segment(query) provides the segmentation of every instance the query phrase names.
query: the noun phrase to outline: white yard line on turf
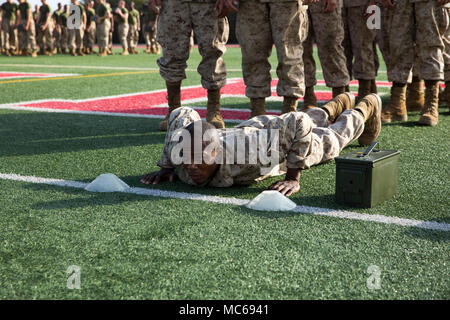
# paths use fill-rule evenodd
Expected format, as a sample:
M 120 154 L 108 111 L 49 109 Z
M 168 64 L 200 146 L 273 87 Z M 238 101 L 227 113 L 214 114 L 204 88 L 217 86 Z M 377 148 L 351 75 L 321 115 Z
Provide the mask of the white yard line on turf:
M 298 206 L 292 211 L 296 212 L 330 217 L 344 219 L 348 219 L 396 225 L 408 227 L 415 227 L 425 229 L 443 231 L 450 231 L 450 224 L 430 221 L 425 221 L 373 214 L 368 214 L 339 210 L 324 208 L 305 206 Z M 191 200 L 195 200 L 223 204 L 241 206 L 247 204 L 249 200 L 229 197 L 223 197 L 189 193 L 132 187 L 125 191 L 125 193 L 147 196 Z M 0 173 L 0 179 L 39 184 L 44 184 L 65 187 L 83 189 L 89 184 L 83 182 L 59 179 L 43 178 L 31 176 L 24 176 L 16 174 L 6 174 Z

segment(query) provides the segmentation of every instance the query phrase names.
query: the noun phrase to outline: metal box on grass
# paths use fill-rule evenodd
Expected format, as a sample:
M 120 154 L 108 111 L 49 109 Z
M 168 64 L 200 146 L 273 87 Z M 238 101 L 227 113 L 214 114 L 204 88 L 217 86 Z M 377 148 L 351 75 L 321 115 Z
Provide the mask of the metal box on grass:
M 400 156 L 400 151 L 388 150 L 374 150 L 377 143 L 375 142 L 364 152 L 354 152 L 335 158 L 336 166 L 336 202 L 342 204 L 350 206 L 371 208 L 384 201 L 392 198 L 397 193 L 398 177 L 398 164 Z

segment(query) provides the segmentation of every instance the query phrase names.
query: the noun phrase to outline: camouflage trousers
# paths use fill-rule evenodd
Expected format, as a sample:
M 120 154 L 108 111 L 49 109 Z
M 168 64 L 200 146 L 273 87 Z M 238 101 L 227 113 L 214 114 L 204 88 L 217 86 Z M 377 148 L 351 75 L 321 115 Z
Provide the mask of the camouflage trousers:
M 81 49 L 83 46 L 83 41 L 84 31 L 82 27 L 74 29 L 69 29 L 69 49 L 74 50 Z
M 54 47 L 58 49 L 61 49 L 61 41 L 62 31 L 60 26 L 58 25 L 57 24 L 54 28 L 53 34 L 54 40 Z
M 156 40 L 156 30 L 152 30 L 154 31 L 144 31 L 144 38 L 146 45 L 146 46 L 155 47 L 157 48 L 158 46 L 158 44 Z
M 61 26 L 61 35 L 60 42 L 59 47 L 60 45 L 61 50 L 65 50 L 68 49 L 69 45 L 69 30 L 67 27 Z
M 157 41 L 162 46 L 162 57 L 157 61 L 162 78 L 169 82 L 179 82 L 186 78 L 185 70 L 187 66 L 186 62 L 189 57 L 189 46 L 192 30 L 197 38 L 199 52 L 202 58 L 197 70 L 201 76 L 201 84 L 206 89 L 218 89 L 222 87 L 226 84 L 226 68 L 225 63 L 222 57 L 226 50 L 226 43 L 228 39 L 229 31 L 229 27 L 227 18 L 217 18 L 217 14 L 214 2 L 185 2 L 178 0 L 163 0 L 158 20 Z
M 342 44 L 344 40 L 344 26 L 342 18 L 341 7 L 338 6 L 333 12 L 328 13 L 324 13 L 322 7 L 322 2 L 308 5 L 309 27 L 308 36 L 304 44 L 304 50 L 303 59 L 305 64 L 306 86 L 311 87 L 317 84 L 316 75 L 316 65 L 313 54 L 313 41 L 317 42 L 318 54 L 322 68 L 323 76 L 328 87 L 342 87 L 348 85 L 350 78 L 347 68 L 346 59 L 344 52 L 344 48 Z
M 102 22 L 103 23 L 98 23 L 96 27 L 96 31 L 98 47 L 103 50 L 104 49 L 108 48 L 110 30 L 111 28 L 111 24 L 109 19 Z
M 17 30 L 15 27 L 15 21 L 13 21 L 9 20 L 5 18 L 2 20 L 3 48 L 3 49 L 7 50 L 12 49 L 14 50 L 18 44 L 18 37 Z
M 444 45 L 443 57 L 444 63 L 444 81 L 450 81 L 450 8 L 446 7 L 440 7 L 436 10 L 438 19 L 439 19 L 440 32 L 442 36 L 442 40 Z M 420 78 L 420 58 L 418 54 L 418 47 L 416 43 L 415 50 L 415 57 L 412 72 L 412 76 Z
M 123 50 L 128 49 L 128 43 L 127 39 L 129 28 L 129 27 L 128 23 L 120 23 L 118 26 L 118 34 L 120 43 L 122 47 Z
M 127 38 L 128 44 L 128 46 L 131 48 L 136 48 L 136 47 L 138 44 L 139 39 L 139 35 L 138 26 L 136 25 L 131 25 L 130 24 Z
M 38 43 L 41 50 L 43 50 L 47 49 L 48 51 L 52 51 L 53 49 L 54 44 L 53 37 L 53 26 L 50 22 L 47 27 L 44 31 L 40 29 L 38 31 Z
M 237 15 L 236 34 L 242 53 L 242 65 L 244 81 L 246 86 L 246 96 L 250 98 L 262 98 L 271 96 L 271 79 L 269 58 L 271 54 L 273 45 L 275 45 L 278 60 L 277 73 L 279 81 L 277 87 L 277 95 L 287 97 L 300 97 L 304 95 L 305 85 L 305 77 L 303 65 L 303 51 L 302 42 L 306 39 L 308 25 L 306 13 L 306 7 L 301 6 L 301 1 L 277 2 L 261 2 L 257 0 L 240 1 L 239 10 Z
M 347 110 L 340 115 L 333 124 L 329 124 L 328 114 L 322 108 L 313 108 L 305 112 L 293 112 L 277 116 L 268 115 L 255 117 L 243 122 L 231 129 L 219 129 L 219 135 L 223 137 L 224 150 L 230 150 L 227 146 L 227 138 L 235 134 L 238 129 L 242 131 L 237 134 L 252 135 L 263 129 L 267 129 L 269 135 L 274 132 L 278 132 L 279 154 L 279 163 L 288 168 L 294 168 L 307 169 L 311 167 L 331 160 L 338 156 L 343 148 L 358 138 L 364 130 L 364 120 L 361 114 L 353 109 Z M 186 126 L 195 121 L 201 120 L 200 116 L 194 109 L 187 107 L 182 107 L 173 111 L 169 120 L 169 129 L 166 135 L 166 145 L 177 141 L 172 141 L 172 136 L 175 131 Z M 232 164 L 231 172 L 241 172 L 240 177 L 234 177 L 234 182 L 238 181 L 242 184 L 247 184 L 259 178 L 253 174 L 262 172 L 259 167 L 255 168 L 255 164 Z M 165 148 L 162 158 L 157 165 L 161 167 L 165 167 L 171 162 L 168 158 L 172 148 Z M 188 178 L 185 174 L 185 182 L 190 183 Z M 266 154 L 270 153 L 271 149 L 267 149 Z M 257 166 L 264 166 L 258 162 Z M 250 140 L 245 138 L 246 143 Z
M 84 46 L 84 48 L 93 48 L 95 44 L 96 34 L 96 27 L 94 24 L 89 31 L 88 31 L 86 27 L 83 40 Z
M 27 31 L 23 30 L 24 31 L 19 31 L 19 48 L 23 50 L 36 50 L 36 38 L 35 25 L 34 21 L 31 21 L 29 27 Z
M 364 15 L 366 10 L 366 6 L 358 6 L 354 7 L 345 7 L 342 9 L 342 13 L 345 35 L 343 44 L 344 48 L 344 52 L 346 57 L 347 67 L 350 77 L 361 80 L 371 80 L 376 78 L 379 66 L 379 62 L 376 47 L 376 29 L 371 30 L 367 26 L 367 21 Z
M 389 57 L 388 70 L 388 79 L 393 82 L 406 83 L 410 78 L 416 51 L 420 61 L 420 65 L 417 72 L 422 80 L 440 80 L 444 79 L 444 44 L 441 33 L 444 28 L 442 25 L 445 21 L 442 17 L 442 7 L 438 6 L 437 1 L 431 0 L 426 0 L 419 2 L 413 2 L 410 0 L 396 0 L 394 8 L 385 10 L 384 23 L 384 29 L 386 40 L 384 49 Z

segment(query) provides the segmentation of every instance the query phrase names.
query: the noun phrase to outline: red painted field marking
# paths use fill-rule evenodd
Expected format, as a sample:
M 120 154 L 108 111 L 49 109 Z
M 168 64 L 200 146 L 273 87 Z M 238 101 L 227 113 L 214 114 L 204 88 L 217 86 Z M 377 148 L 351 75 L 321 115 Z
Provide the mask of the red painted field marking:
M 74 111 L 124 114 L 147 115 L 158 117 L 164 117 L 167 112 L 167 94 L 165 90 L 156 90 L 154 91 L 123 95 L 80 100 L 74 100 L 56 99 L 16 103 L 7 105 L 11 107 L 46 109 L 66 111 Z M 181 97 L 183 105 L 206 101 L 207 91 L 200 86 L 195 86 L 191 87 L 183 87 L 181 93 Z M 223 87 L 221 91 L 224 98 L 236 97 L 237 98 L 245 98 L 245 87 L 243 79 L 229 79 L 227 85 Z M 251 112 L 247 109 L 237 109 L 222 107 L 222 116 L 227 120 L 247 120 Z M 316 91 L 318 101 L 327 101 L 331 99 L 332 95 L 330 91 Z M 272 96 L 268 99 L 273 99 L 277 100 L 282 99 L 276 95 L 276 87 L 278 80 L 274 79 L 271 84 L 272 88 Z M 205 108 L 201 108 L 194 107 L 203 118 L 206 114 Z M 387 82 L 380 82 L 379 86 L 386 86 L 391 85 Z M 318 86 L 325 86 L 324 81 L 318 81 Z M 269 111 L 268 114 L 280 114 L 276 111 Z M 358 84 L 355 80 L 351 85 Z

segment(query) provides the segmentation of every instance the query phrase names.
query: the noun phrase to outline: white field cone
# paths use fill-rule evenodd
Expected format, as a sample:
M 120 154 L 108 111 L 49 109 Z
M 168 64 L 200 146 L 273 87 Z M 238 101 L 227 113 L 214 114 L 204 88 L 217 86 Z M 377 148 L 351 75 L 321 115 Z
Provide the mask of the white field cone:
M 124 191 L 130 187 L 115 175 L 110 173 L 106 173 L 108 174 L 103 174 L 99 176 L 85 188 L 86 191 L 95 192 L 119 192 Z
M 253 210 L 266 211 L 287 211 L 292 210 L 296 207 L 295 203 L 279 192 L 274 190 L 266 190 L 261 193 L 252 200 L 245 206 Z

